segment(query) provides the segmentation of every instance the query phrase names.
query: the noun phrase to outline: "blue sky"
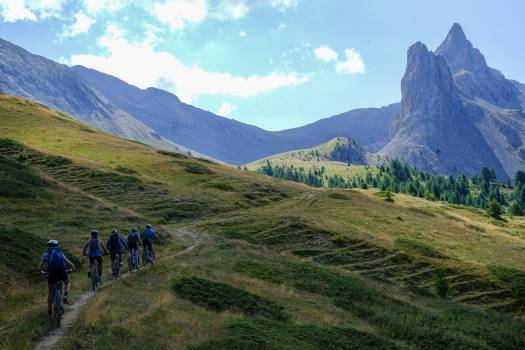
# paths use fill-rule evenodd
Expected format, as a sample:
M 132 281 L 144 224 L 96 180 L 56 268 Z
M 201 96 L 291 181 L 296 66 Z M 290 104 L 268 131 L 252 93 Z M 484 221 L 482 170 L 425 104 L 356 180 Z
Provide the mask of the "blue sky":
M 469 39 L 484 53 L 490 66 L 500 69 L 508 77 L 525 83 L 525 20 L 525 1 L 517 0 L 490 1 L 486 0 L 397 1 L 309 0 L 164 0 L 158 1 L 92 0 L 0 0 L 0 36 L 33 52 L 67 64 L 81 64 L 109 73 L 140 87 L 156 86 L 173 92 L 186 102 L 224 116 L 272 130 L 294 127 L 355 108 L 383 106 L 400 100 L 400 80 L 404 72 L 407 48 L 416 41 L 422 41 L 432 50 L 441 42 L 454 22 L 460 22 Z

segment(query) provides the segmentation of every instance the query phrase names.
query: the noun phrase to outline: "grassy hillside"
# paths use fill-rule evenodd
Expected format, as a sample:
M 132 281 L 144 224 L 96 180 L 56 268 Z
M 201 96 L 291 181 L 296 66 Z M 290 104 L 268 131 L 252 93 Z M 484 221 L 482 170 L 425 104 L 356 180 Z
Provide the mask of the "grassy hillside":
M 58 349 L 332 349 L 519 349 L 525 348 L 525 220 L 511 218 L 495 222 L 477 210 L 400 195 L 389 203 L 372 191 L 314 189 L 179 155 L 168 154 L 88 128 L 63 115 L 26 100 L 0 96 L 0 233 L 7 247 L 7 257 L 0 262 L 0 348 L 25 349 L 45 335 L 50 327 L 45 315 L 45 284 L 33 269 L 49 237 L 61 240 L 69 255 L 83 264 L 80 272 L 72 275 L 74 298 L 87 288 L 86 261 L 79 256 L 82 245 L 94 227 L 106 238 L 112 226 L 122 231 L 151 222 L 161 235 L 161 244 L 157 246 L 159 259 L 154 266 L 105 287 L 82 310 L 72 329 L 57 345 Z
M 271 164 L 293 166 L 296 168 L 303 168 L 307 171 L 314 168 L 320 169 L 324 167 L 328 176 L 336 175 L 340 175 L 346 178 L 356 175 L 365 176 L 368 170 L 374 172 L 373 168 L 369 168 L 363 165 L 366 160 L 365 151 L 352 140 L 344 137 L 337 137 L 321 145 L 307 149 L 297 150 L 287 152 L 267 157 L 253 162 L 246 165 L 246 168 L 251 171 L 256 171 L 270 160 Z

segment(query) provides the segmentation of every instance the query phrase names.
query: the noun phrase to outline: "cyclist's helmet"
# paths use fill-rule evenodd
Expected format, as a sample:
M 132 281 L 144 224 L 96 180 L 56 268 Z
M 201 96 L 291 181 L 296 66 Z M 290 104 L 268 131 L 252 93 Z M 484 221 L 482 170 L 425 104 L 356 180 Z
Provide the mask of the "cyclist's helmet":
M 96 230 L 92 230 L 91 233 L 91 238 L 93 238 L 93 239 L 98 237 L 98 231 Z
M 59 243 L 57 240 L 49 240 L 47 245 L 51 248 L 58 247 Z
M 152 227 L 149 223 L 148 225 L 147 223 L 146 228 L 151 229 Z
M 131 230 L 132 233 L 137 232 L 137 228 L 135 227 L 134 226 Z
M 112 234 L 117 233 L 118 233 L 117 229 L 115 228 L 112 229 Z

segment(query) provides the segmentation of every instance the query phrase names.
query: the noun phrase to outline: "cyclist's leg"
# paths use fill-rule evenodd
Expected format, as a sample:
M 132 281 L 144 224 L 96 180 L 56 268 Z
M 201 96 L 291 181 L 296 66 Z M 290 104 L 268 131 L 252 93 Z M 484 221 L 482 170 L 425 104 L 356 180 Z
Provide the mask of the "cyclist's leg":
M 63 302 L 66 304 L 70 303 L 69 302 L 68 296 L 69 298 L 70 281 L 69 276 L 67 270 L 63 270 L 61 278 L 64 284 L 64 289 Z
M 103 267 L 102 261 L 102 257 L 100 256 L 96 257 L 96 258 L 98 265 L 98 271 L 99 277 L 102 277 Z
M 47 300 L 48 308 L 48 314 L 50 315 L 52 314 L 52 310 L 54 294 L 54 284 L 48 283 L 48 296 Z

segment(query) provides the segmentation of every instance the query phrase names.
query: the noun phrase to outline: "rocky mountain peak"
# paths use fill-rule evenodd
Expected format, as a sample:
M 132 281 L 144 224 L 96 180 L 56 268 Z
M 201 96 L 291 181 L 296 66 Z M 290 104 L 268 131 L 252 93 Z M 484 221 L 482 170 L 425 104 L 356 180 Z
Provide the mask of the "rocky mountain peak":
M 455 22 L 445 39 L 436 50 L 436 54 L 444 58 L 454 77 L 455 82 L 464 97 L 472 100 L 481 99 L 494 105 L 501 108 L 520 109 L 520 104 L 518 100 L 518 90 L 498 70 L 490 68 L 487 64 L 484 56 L 467 38 L 460 25 Z
M 417 42 L 410 47 L 407 54 L 407 64 L 406 71 L 401 83 L 402 97 L 402 114 L 423 118 L 436 113 L 441 114 L 447 114 L 443 109 L 455 108 L 458 103 L 452 75 L 444 59 L 430 51 L 427 48 L 423 43 Z
M 450 30 L 445 39 L 436 50 L 436 54 L 443 56 L 446 60 L 453 74 L 455 74 L 463 70 L 474 72 L 485 73 L 488 68 L 484 57 L 478 49 L 474 48 L 471 42 L 467 38 L 463 30 L 459 24 L 455 23 Z

